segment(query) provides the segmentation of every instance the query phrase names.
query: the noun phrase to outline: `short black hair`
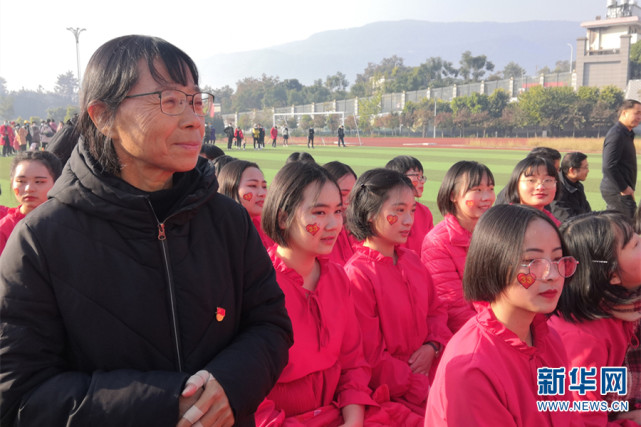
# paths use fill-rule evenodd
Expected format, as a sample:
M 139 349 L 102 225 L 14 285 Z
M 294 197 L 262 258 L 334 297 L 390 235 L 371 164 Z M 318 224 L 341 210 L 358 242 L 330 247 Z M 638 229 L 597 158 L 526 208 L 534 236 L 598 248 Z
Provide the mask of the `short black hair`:
M 548 160 L 554 165 L 555 161 L 561 161 L 561 155 L 559 151 L 553 148 L 539 146 L 541 147 L 536 147 L 531 150 L 528 156 L 535 156 L 542 157 Z
M 641 102 L 638 101 L 633 99 L 627 99 L 622 102 L 622 103 L 618 110 L 618 115 L 620 116 L 623 111 L 626 110 L 632 109 L 637 105 L 641 105 Z
M 365 171 L 357 180 L 350 194 L 350 203 L 347 209 L 346 215 L 347 227 L 357 240 L 361 241 L 375 234 L 371 226 L 371 220 L 377 215 L 385 201 L 388 199 L 390 190 L 400 187 L 408 187 L 414 194 L 414 188 L 410 179 L 403 174 L 394 170 L 383 168 L 379 168 Z
M 611 308 L 617 305 L 629 304 L 630 300 L 626 298 L 627 290 L 621 286 L 610 284 L 611 276 L 619 270 L 618 257 L 619 248 L 626 245 L 636 233 L 628 217 L 616 211 L 589 212 L 572 218 L 560 225 L 560 231 L 567 245 L 568 253 L 579 261 L 575 274 L 567 280 L 555 312 L 570 322 L 577 322 L 612 317 Z
M 543 220 L 553 228 L 560 238 L 563 255 L 567 253 L 563 240 L 557 228 L 550 218 L 542 212 L 529 206 L 515 204 L 513 205 L 498 205 L 491 208 L 482 215 L 474 230 L 466 260 L 463 278 L 463 287 L 465 298 L 470 301 L 478 301 L 493 302 L 506 288 L 512 284 L 518 273 L 522 255 L 524 236 L 530 223 L 535 220 Z
M 284 165 L 278 172 L 272 182 L 264 203 L 261 221 L 262 229 L 278 246 L 287 247 L 289 238 L 289 229 L 294 220 L 294 215 L 303 200 L 305 189 L 310 185 L 317 185 L 319 193 L 324 185 L 329 182 L 333 183 L 340 199 L 340 190 L 338 184 L 326 170 L 314 162 L 296 161 Z M 285 222 L 285 227 L 281 228 L 281 220 Z
M 221 170 L 226 164 L 239 159 L 236 158 L 228 155 L 223 155 L 218 157 L 211 161 L 211 162 L 215 169 L 215 173 L 217 177 L 218 176 Z
M 327 170 L 333 178 L 337 181 L 347 174 L 352 175 L 357 180 L 357 176 L 353 169 L 348 165 L 344 163 L 337 161 L 332 161 L 323 165 L 323 168 Z
M 215 145 L 209 144 L 202 144 L 201 149 L 201 153 L 202 155 L 203 153 L 208 160 L 213 160 L 218 157 L 225 155 L 224 151 L 222 149 Z
M 47 151 L 25 151 L 23 152 L 18 152 L 12 160 L 10 168 L 10 181 L 12 181 L 17 167 L 21 162 L 28 161 L 32 161 L 39 162 L 46 167 L 46 168 L 55 182 L 60 177 L 62 170 L 62 164 L 56 155 Z
M 437 199 L 437 203 L 439 210 L 443 216 L 449 214 L 456 215 L 456 205 L 452 200 L 452 194 L 460 193 L 464 186 L 464 193 L 480 184 L 484 176 L 487 176 L 489 185 L 495 185 L 494 178 L 490 170 L 486 165 L 473 161 L 459 161 L 450 167 L 444 177 L 438 192 Z
M 309 162 L 316 163 L 315 160 L 312 155 L 306 152 L 292 152 L 294 153 L 290 154 L 286 160 L 286 165 L 287 163 L 296 162 Z
M 583 161 L 587 159 L 587 155 L 583 153 L 579 152 L 570 152 L 565 155 L 561 163 L 561 170 L 564 175 L 568 174 L 570 168 L 579 169 Z
M 423 167 L 420 161 L 416 158 L 411 156 L 406 155 L 402 155 L 392 158 L 385 166 L 386 169 L 391 169 L 403 174 L 407 173 L 410 169 L 415 169 L 423 173 L 424 171 Z

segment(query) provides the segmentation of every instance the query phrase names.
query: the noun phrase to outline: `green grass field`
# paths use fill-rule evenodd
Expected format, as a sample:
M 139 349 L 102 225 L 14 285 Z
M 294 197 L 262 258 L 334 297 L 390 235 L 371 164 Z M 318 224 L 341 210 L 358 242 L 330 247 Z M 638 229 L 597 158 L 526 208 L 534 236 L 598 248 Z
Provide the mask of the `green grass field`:
M 423 165 L 427 180 L 423 196 L 420 201 L 428 206 L 434 215 L 435 223 L 442 219 L 436 204 L 436 197 L 442 178 L 451 165 L 460 160 L 473 160 L 486 164 L 493 173 L 496 183 L 495 190 L 497 194 L 507 182 L 515 164 L 527 154 L 528 150 L 509 150 L 425 147 L 415 148 L 392 148 L 351 146 L 345 149 L 319 146 L 313 150 L 308 150 L 305 146 L 291 146 L 273 149 L 268 147 L 261 151 L 248 150 L 244 151 L 233 150 L 227 154 L 239 158 L 254 161 L 260 165 L 266 177 L 268 184 L 283 164 L 288 155 L 295 151 L 308 151 L 320 165 L 336 159 L 351 166 L 359 175 L 366 170 L 376 167 L 382 167 L 392 158 L 398 155 L 410 155 L 419 159 Z M 587 197 L 593 210 L 605 209 L 605 203 L 601 197 L 599 189 L 601 178 L 601 154 L 589 154 L 588 160 L 591 170 L 584 184 Z
M 320 164 L 335 160 L 349 164 L 358 175 L 371 168 L 382 167 L 392 158 L 401 154 L 414 156 L 422 162 L 427 180 L 421 201 L 431 209 L 436 223 L 442 219 L 436 205 L 436 197 L 442 177 L 452 164 L 460 160 L 473 160 L 486 164 L 493 173 L 496 181 L 495 191 L 498 193 L 506 183 L 515 164 L 527 154 L 527 150 L 509 150 L 423 147 L 413 148 L 389 148 L 356 146 L 340 149 L 336 147 L 318 146 L 312 150 L 308 150 Z M 292 152 L 307 150 L 307 147 L 290 145 L 288 148 L 280 146 L 275 149 L 268 147 L 260 151 L 249 149 L 245 151 L 232 150 L 226 154 L 236 157 L 257 162 L 263 171 L 269 184 L 286 159 Z M 605 204 L 600 195 L 599 186 L 601 179 L 601 154 L 589 154 L 590 175 L 584 183 L 588 200 L 594 210 L 605 209 Z M 9 177 L 11 158 L 0 158 L 0 184 L 3 190 L 0 200 L 0 204 L 10 206 L 17 205 L 10 188 Z

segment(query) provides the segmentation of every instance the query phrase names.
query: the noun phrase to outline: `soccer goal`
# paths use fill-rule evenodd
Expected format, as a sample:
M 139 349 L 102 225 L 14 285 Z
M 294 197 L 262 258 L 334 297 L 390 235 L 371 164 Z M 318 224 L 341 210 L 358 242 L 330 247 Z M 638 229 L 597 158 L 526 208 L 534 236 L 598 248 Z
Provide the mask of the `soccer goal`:
M 308 112 L 306 113 L 273 113 L 273 124 L 275 127 L 278 123 L 278 118 L 283 117 L 282 122 L 286 123 L 287 117 L 292 117 L 308 115 L 310 116 L 319 115 L 323 115 L 327 116 L 334 115 L 339 115 L 341 120 L 341 124 L 344 125 L 345 123 L 345 112 Z M 357 126 L 357 134 L 359 142 L 359 145 L 362 145 L 360 134 Z M 325 145 L 324 138 L 321 137 L 322 144 Z

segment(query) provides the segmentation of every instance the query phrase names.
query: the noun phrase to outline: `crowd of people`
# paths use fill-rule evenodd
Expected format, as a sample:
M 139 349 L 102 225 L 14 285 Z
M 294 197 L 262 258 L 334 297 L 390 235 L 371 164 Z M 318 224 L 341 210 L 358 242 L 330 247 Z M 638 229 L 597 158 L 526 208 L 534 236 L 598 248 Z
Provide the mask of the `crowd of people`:
M 641 103 L 626 100 L 614 128 L 606 137 L 601 188 L 609 210 L 592 213 L 581 183 L 590 171 L 586 154 L 537 147 L 517 163 L 501 194 L 495 195 L 495 177 L 487 165 L 464 159 L 450 166 L 434 198 L 444 219 L 436 225 L 429 208 L 422 203 L 426 172 L 418 158 L 401 155 L 358 176 L 351 166 L 336 160 L 320 166 L 308 152 L 293 152 L 269 184 L 257 163 L 231 157 L 210 142 L 216 138 L 205 125 L 214 96 L 199 90 L 197 69 L 189 56 L 165 40 L 144 36 L 124 36 L 105 43 L 90 59 L 83 82 L 80 112 L 69 154 L 60 159 L 46 151 L 20 153 L 12 163 L 11 182 L 20 206 L 1 213 L 0 236 L 5 244 L 0 263 L 0 425 L 309 426 L 641 426 L 641 214 L 635 205 L 636 155 L 631 163 L 630 133 L 641 121 Z M 243 130 L 226 126 L 227 149 L 245 147 Z M 258 123 L 251 132 L 256 150 L 264 148 L 265 130 Z M 556 409 L 551 404 L 597 404 L 584 411 Z M 279 130 L 273 127 L 269 134 L 275 147 Z

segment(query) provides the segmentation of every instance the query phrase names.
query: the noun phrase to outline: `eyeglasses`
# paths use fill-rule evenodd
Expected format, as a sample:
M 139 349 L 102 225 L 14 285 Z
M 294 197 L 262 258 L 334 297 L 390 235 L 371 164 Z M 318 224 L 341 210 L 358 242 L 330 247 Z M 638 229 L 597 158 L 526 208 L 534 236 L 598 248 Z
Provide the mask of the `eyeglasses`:
M 533 178 L 525 178 L 520 181 L 524 182 L 527 186 L 532 187 L 536 187 L 540 185 L 547 188 L 553 187 L 557 184 L 557 180 L 552 178 L 547 178 L 542 180 L 538 180 Z
M 165 115 L 176 116 L 182 114 L 189 102 L 187 98 L 191 97 L 191 103 L 192 109 L 197 116 L 203 117 L 208 116 L 213 117 L 214 99 L 214 95 L 204 92 L 199 92 L 191 95 L 179 90 L 165 90 L 155 92 L 145 93 L 125 96 L 125 98 L 133 98 L 151 95 L 157 95 L 160 101 L 160 109 Z
M 415 180 L 421 183 L 425 183 L 427 180 L 427 179 L 424 175 L 416 174 L 406 174 L 405 176 L 409 177 L 411 180 Z
M 577 266 L 579 263 L 573 256 L 566 256 L 554 261 L 543 258 L 535 259 L 529 262 L 520 264 L 520 266 L 528 270 L 527 274 L 533 274 L 537 278 L 541 278 L 550 273 L 551 265 L 555 265 L 559 275 L 565 278 L 571 277 L 576 271 Z

